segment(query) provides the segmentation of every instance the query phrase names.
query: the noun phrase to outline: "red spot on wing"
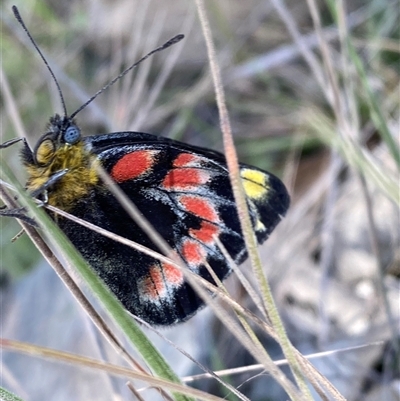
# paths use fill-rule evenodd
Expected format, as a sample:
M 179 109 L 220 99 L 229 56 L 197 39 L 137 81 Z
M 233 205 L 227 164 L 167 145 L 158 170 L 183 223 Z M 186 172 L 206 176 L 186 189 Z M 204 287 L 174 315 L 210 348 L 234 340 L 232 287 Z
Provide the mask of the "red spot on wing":
M 141 150 L 132 152 L 121 157 L 111 170 L 111 176 L 116 182 L 120 183 L 129 180 L 135 179 L 140 176 L 150 171 L 156 161 L 155 158 L 155 151 L 145 150 Z
M 182 271 L 178 268 L 168 263 L 162 263 L 163 274 L 167 283 L 167 284 L 177 286 L 181 285 L 183 283 L 184 277 Z
M 199 162 L 200 158 L 198 156 L 188 153 L 182 153 L 178 155 L 174 161 L 173 164 L 174 167 L 182 167 L 192 165 L 197 162 Z
M 166 289 L 162 272 L 160 266 L 154 265 L 149 268 L 148 276 L 142 280 L 141 284 L 141 288 L 143 296 L 153 301 L 156 301 L 165 296 Z
M 210 177 L 209 173 L 199 169 L 195 168 L 179 168 L 170 170 L 165 177 L 162 184 L 166 190 L 183 190 L 197 187 L 204 184 L 208 181 Z
M 220 231 L 219 227 L 213 224 L 206 221 L 202 221 L 199 229 L 190 229 L 189 232 L 190 236 L 206 244 L 211 244 L 215 241 L 214 237 L 218 235 Z
M 168 287 L 178 287 L 183 284 L 184 278 L 182 271 L 178 268 L 168 263 L 161 263 L 161 267 L 158 265 L 154 265 L 150 267 L 147 277 L 142 280 L 141 287 L 142 295 L 147 299 L 153 302 L 157 302 L 168 297 L 169 296 Z
M 219 220 L 218 214 L 211 201 L 206 198 L 198 196 L 182 195 L 184 196 L 180 196 L 179 200 L 182 206 L 190 213 L 200 218 L 213 222 L 218 222 Z
M 202 246 L 198 242 L 187 239 L 183 241 L 181 248 L 182 255 L 185 261 L 190 265 L 199 265 L 203 263 L 205 258 L 206 254 Z

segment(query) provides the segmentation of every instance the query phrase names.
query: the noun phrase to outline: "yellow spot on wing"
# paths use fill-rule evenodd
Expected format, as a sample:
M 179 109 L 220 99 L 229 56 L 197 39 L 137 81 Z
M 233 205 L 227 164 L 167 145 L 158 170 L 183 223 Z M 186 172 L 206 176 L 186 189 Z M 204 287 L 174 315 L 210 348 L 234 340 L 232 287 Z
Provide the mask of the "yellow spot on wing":
M 269 188 L 268 181 L 268 176 L 264 173 L 260 171 L 246 168 L 241 170 L 241 175 L 243 182 L 244 189 L 247 196 L 251 199 L 259 199 L 266 196 L 268 192 Z

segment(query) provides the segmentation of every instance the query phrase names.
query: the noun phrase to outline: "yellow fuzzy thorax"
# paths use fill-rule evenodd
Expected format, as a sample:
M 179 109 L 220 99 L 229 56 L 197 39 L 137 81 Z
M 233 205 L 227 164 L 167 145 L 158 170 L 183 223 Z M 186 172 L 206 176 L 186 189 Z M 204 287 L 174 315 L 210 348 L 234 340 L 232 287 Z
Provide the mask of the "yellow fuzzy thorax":
M 57 145 L 49 139 L 46 139 L 41 142 L 35 151 L 36 163 L 28 163 L 26 166 L 28 174 L 27 189 L 32 192 L 39 190 L 44 186 L 55 173 L 67 169 L 69 171 L 55 183 L 52 187 L 47 190 L 47 203 L 66 211 L 76 204 L 77 201 L 88 195 L 92 187 L 98 183 L 99 179 L 96 169 L 98 162 L 97 158 L 86 150 L 82 141 L 80 141 L 75 144 L 61 144 Z

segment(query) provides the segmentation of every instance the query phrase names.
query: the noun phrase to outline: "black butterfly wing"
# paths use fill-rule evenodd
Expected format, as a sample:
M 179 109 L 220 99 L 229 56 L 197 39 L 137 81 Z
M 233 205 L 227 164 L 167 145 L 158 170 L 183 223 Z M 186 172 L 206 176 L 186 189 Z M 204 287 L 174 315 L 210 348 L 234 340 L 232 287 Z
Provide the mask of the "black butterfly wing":
M 186 263 L 191 270 L 212 282 L 212 278 L 204 265 L 204 260 L 211 266 L 220 279 L 224 279 L 231 271 L 214 238 L 218 237 L 235 261 L 240 264 L 247 256 L 234 201 L 224 156 L 219 153 L 147 134 L 128 132 L 111 134 L 84 138 L 85 145 L 138 208 L 143 215 Z M 63 220 L 59 224 L 90 264 L 130 312 L 153 324 L 166 325 L 185 320 L 195 313 L 204 304 L 192 288 L 186 283 L 181 271 L 173 266 L 159 261 L 87 229 L 76 230 L 74 223 Z M 254 230 L 260 243 L 266 239 L 288 207 L 289 199 L 285 187 L 276 177 L 250 166 L 241 165 L 241 173 Z M 157 247 L 127 214 L 105 185 L 96 185 L 88 197 L 78 200 L 71 213 L 110 231 L 158 251 Z

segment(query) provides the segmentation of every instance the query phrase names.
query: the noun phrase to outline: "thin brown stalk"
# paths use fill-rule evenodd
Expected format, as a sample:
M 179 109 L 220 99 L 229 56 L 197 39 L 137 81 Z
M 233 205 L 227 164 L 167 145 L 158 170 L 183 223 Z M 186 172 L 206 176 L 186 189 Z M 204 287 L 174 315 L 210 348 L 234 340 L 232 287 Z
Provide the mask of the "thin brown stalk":
M 268 283 L 263 273 L 260 259 L 258 254 L 256 242 L 249 215 L 247 211 L 247 206 L 241 181 L 238 160 L 234 145 L 229 118 L 228 110 L 227 110 L 221 76 L 204 3 L 202 0 L 196 0 L 196 2 L 206 44 L 209 58 L 211 73 L 213 78 L 220 120 L 221 131 L 222 131 L 227 164 L 229 169 L 232 188 L 246 245 L 260 289 L 267 304 L 267 309 L 270 314 L 271 321 L 275 329 L 279 334 L 280 343 L 285 355 L 290 362 L 291 368 L 302 394 L 302 398 L 311 400 L 312 398 L 299 365 L 294 355 L 291 344 L 286 334 L 285 329 L 277 311 Z M 289 391 L 288 393 L 294 401 L 294 394 Z M 276 372 L 277 376 L 273 377 L 280 377 L 280 372 Z M 286 383 L 284 379 L 281 383 Z M 287 392 L 288 388 L 284 387 Z M 270 358 L 265 356 L 267 360 Z
M 79 355 L 72 354 L 67 352 L 56 350 L 7 339 L 0 339 L 0 346 L 4 349 L 11 351 L 17 351 L 28 355 L 70 363 L 76 364 L 106 372 L 115 376 L 119 376 L 147 382 L 157 388 L 161 388 L 195 397 L 198 399 L 206 401 L 222 401 L 225 399 L 195 389 L 152 376 L 141 372 L 133 371 L 132 369 L 111 364 L 101 361 Z
M 113 333 L 111 329 L 93 307 L 80 289 L 76 284 L 67 271 L 42 238 L 34 227 L 21 220 L 18 220 L 25 233 L 29 236 L 31 240 L 68 289 L 80 305 L 86 312 L 94 324 L 116 351 L 120 355 L 133 367 L 144 374 L 148 374 L 145 369 L 139 365 Z M 12 197 L 0 186 L 0 196 L 3 201 L 8 207 L 13 208 L 17 207 L 17 205 Z

